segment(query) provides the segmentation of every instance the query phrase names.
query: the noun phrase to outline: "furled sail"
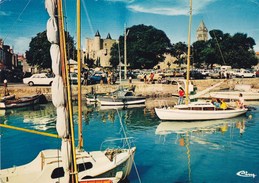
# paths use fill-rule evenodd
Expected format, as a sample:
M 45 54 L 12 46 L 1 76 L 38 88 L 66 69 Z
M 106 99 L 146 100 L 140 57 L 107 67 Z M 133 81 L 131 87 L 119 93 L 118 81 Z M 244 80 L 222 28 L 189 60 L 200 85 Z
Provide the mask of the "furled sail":
M 48 40 L 51 44 L 50 53 L 52 61 L 52 69 L 55 76 L 52 85 L 51 89 L 52 95 L 52 100 L 53 104 L 56 108 L 57 112 L 57 116 L 56 129 L 59 135 L 62 139 L 61 151 L 62 163 L 64 169 L 65 177 L 65 182 L 69 183 L 69 166 L 71 162 L 71 147 L 70 142 L 68 138 L 68 123 L 66 110 L 65 103 L 66 103 L 65 98 L 64 85 L 61 74 L 60 48 L 58 44 L 59 40 L 58 35 L 57 16 L 57 0 L 45 0 L 45 6 L 50 17 L 47 23 L 47 36 Z

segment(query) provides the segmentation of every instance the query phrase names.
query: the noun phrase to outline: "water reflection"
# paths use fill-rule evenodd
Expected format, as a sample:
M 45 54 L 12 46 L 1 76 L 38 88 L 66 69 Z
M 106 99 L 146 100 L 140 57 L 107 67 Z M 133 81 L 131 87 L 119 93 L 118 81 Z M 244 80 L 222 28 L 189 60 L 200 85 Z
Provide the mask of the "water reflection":
M 217 120 L 198 122 L 161 122 L 157 127 L 155 133 L 157 135 L 163 136 L 165 141 L 167 135 L 172 133 L 176 134 L 177 138 L 180 138 L 179 143 L 180 146 L 184 142 L 180 139 L 188 134 L 192 139 L 192 141 L 194 141 L 201 144 L 209 144 L 196 139 L 198 138 L 196 137 L 204 137 L 209 134 L 214 134 L 219 133 L 223 134 L 229 131 L 230 131 L 230 136 L 232 132 L 233 134 L 233 130 L 238 129 L 241 136 L 244 134 L 246 126 L 246 121 L 250 120 L 245 117 L 240 117 L 229 120 Z
M 233 141 L 235 134 L 239 134 L 241 138 L 245 132 L 246 126 L 250 119 L 245 117 L 240 117 L 232 119 L 226 120 L 218 120 L 198 122 L 161 122 L 157 127 L 155 131 L 155 135 L 159 135 L 159 139 L 160 143 L 165 144 L 169 141 L 179 145 L 180 148 L 185 148 L 186 160 L 188 172 L 188 182 L 192 182 L 192 166 L 194 166 L 191 160 L 194 153 L 194 160 L 197 152 L 191 152 L 196 150 L 202 148 L 198 146 L 205 146 L 210 149 L 215 151 L 219 151 L 229 149 L 231 149 Z
M 5 111 L 0 113 L 3 114 L 0 116 L 3 120 L 5 124 L 13 125 L 18 126 L 24 127 L 24 126 L 38 130 L 47 131 L 51 130 L 51 131 L 55 130 L 56 114 L 56 113 L 55 109 L 53 105 L 47 104 L 48 105 L 42 104 L 44 105 L 39 105 L 28 107 L 12 109 L 4 110 Z M 19 123 L 23 121 L 23 124 Z

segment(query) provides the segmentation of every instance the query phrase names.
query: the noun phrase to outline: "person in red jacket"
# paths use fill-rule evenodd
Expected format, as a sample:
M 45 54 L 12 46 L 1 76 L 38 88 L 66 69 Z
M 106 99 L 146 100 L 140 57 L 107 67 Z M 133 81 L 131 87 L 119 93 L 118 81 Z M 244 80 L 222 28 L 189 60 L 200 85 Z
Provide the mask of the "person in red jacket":
M 184 95 L 185 93 L 182 87 L 180 87 L 178 93 L 179 96 L 178 101 L 178 105 L 182 104 L 183 102 Z

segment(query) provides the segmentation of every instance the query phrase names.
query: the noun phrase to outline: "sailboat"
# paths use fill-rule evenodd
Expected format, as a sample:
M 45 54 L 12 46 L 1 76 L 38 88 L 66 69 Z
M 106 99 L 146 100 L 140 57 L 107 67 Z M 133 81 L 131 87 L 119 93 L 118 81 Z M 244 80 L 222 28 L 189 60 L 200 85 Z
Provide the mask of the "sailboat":
M 188 42 L 187 67 L 186 86 L 185 88 L 186 88 L 185 92 L 186 96 L 185 104 L 176 105 L 172 108 L 168 107 L 159 108 L 155 108 L 155 111 L 158 117 L 162 120 L 183 121 L 205 120 L 216 119 L 222 119 L 235 117 L 246 113 L 248 109 L 246 108 L 236 108 L 230 107 L 225 110 L 218 109 L 217 107 L 210 102 L 189 102 L 189 91 L 190 69 L 190 54 L 191 50 L 190 45 L 191 34 L 192 12 L 192 0 L 190 0 L 190 16 L 189 21 Z
M 51 135 L 53 136 L 61 138 L 61 149 L 49 149 L 41 151 L 35 159 L 29 163 L 24 165 L 0 170 L 0 183 L 26 183 L 30 182 L 35 183 L 66 183 L 73 182 L 77 183 L 104 182 L 117 182 L 126 178 L 129 174 L 131 170 L 136 149 L 136 147 L 130 147 L 129 138 L 117 139 L 113 140 L 116 145 L 116 141 L 123 142 L 124 146 L 97 151 L 88 152 L 83 149 L 82 128 L 82 109 L 79 107 L 78 120 L 79 129 L 78 134 L 79 141 L 77 149 L 75 146 L 75 139 L 73 117 L 73 111 L 71 99 L 70 86 L 68 75 L 67 61 L 66 54 L 63 13 L 61 0 L 45 0 L 45 6 L 50 17 L 47 24 L 47 33 L 48 41 L 51 42 L 51 46 L 50 50 L 52 61 L 52 69 L 55 75 L 52 86 L 52 102 L 57 110 L 57 118 L 56 127 L 58 135 Z M 80 0 L 77 0 L 77 15 L 80 15 Z M 81 85 L 79 81 L 79 96 L 78 100 L 80 105 L 81 93 Z M 80 63 L 80 54 L 78 54 L 78 63 Z M 80 51 L 80 46 L 77 50 Z

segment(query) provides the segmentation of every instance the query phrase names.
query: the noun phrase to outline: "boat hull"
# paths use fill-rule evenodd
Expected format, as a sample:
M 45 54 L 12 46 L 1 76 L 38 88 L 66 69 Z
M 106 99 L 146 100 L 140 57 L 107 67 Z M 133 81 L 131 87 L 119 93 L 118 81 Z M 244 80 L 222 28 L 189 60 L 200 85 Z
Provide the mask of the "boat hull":
M 8 95 L 0 98 L 0 102 L 2 102 L 6 100 L 10 100 L 15 99 L 15 95 Z
M 247 111 L 247 109 L 240 109 L 220 110 L 210 110 L 212 111 L 206 110 L 189 110 L 173 109 L 155 108 L 155 111 L 158 117 L 162 120 L 166 120 L 183 121 L 187 121 L 204 120 L 221 119 L 232 118 L 246 113 Z
M 2 102 L 0 102 L 0 109 L 6 109 L 15 108 L 24 107 L 32 105 L 39 103 L 40 99 L 40 97 L 43 95 L 34 95 L 36 96 L 28 97 L 23 97 L 19 99 L 11 100 L 6 100 Z
M 230 99 L 234 100 L 238 100 L 240 92 L 241 93 L 242 93 L 243 97 L 245 101 L 254 101 L 259 100 L 259 93 L 254 92 L 241 92 L 235 91 L 237 92 L 229 92 L 225 91 L 227 92 L 212 92 L 210 93 L 210 97 L 215 98 Z
M 0 183 L 15 183 L 17 182 L 22 183 L 26 183 L 30 182 L 35 183 L 46 183 L 67 182 L 62 165 L 62 159 L 60 155 L 60 151 L 56 149 L 52 149 L 41 151 L 39 154 L 31 163 L 24 165 L 16 167 L 0 170 Z M 114 156 L 112 160 L 106 155 L 107 151 L 93 151 L 88 153 L 84 151 L 80 152 L 77 152 L 78 176 L 79 182 L 87 182 L 87 180 L 93 180 L 99 178 L 116 177 L 118 172 L 122 173 L 120 179 L 125 179 L 129 174 L 131 170 L 136 149 L 135 147 L 130 149 L 120 149 L 121 152 L 114 152 Z
M 104 97 L 100 97 L 102 98 L 98 98 L 98 102 L 102 105 L 100 106 L 122 106 L 137 105 L 141 105 L 145 104 L 146 99 L 143 97 L 126 97 L 120 98 Z

